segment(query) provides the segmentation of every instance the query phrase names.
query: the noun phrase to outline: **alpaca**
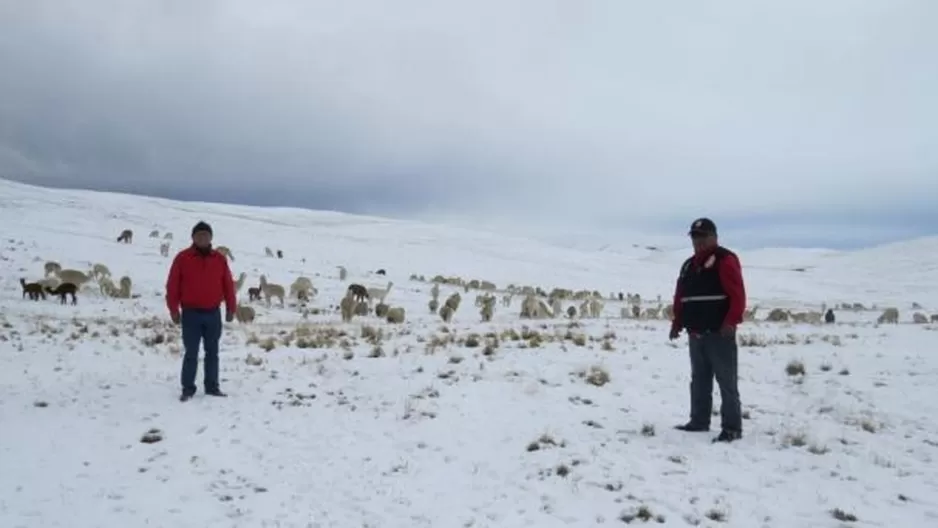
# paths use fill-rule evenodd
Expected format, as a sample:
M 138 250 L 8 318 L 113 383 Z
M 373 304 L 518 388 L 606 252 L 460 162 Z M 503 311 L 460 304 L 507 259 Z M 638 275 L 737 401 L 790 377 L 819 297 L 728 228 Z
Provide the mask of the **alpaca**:
M 436 314 L 439 307 L 439 302 L 437 299 L 431 298 L 431 299 L 428 303 L 428 307 L 431 314 Z
M 347 278 L 348 273 L 346 268 L 343 266 L 337 266 L 337 267 L 339 271 L 339 280 L 344 282 Z
M 53 261 L 49 261 L 44 264 L 45 276 L 47 277 L 50 275 L 56 275 L 62 270 L 62 266 L 57 262 Z
M 159 236 L 159 231 L 157 230 L 152 230 L 149 234 L 149 238 L 158 238 Z
M 121 242 L 129 244 L 132 243 L 133 231 L 129 229 L 124 229 L 117 238 L 117 242 Z
M 263 294 L 268 307 L 271 305 L 271 299 L 275 297 L 279 299 L 281 307 L 285 307 L 285 303 L 284 298 L 286 297 L 284 288 L 281 285 L 273 283 L 268 283 L 265 275 L 261 275 L 260 280 L 260 288 Z
M 41 284 L 37 283 L 27 283 L 24 278 L 20 278 L 20 282 L 23 292 L 23 299 L 28 295 L 30 300 L 37 301 L 41 298 L 45 301 L 46 297 Z
M 168 257 L 169 255 L 170 246 L 169 242 L 164 242 L 160 244 L 159 252 L 160 250 L 160 255 L 164 257 Z
M 235 312 L 235 317 L 239 323 L 249 323 L 254 321 L 256 314 L 255 310 L 252 307 L 239 305 Z
M 273 258 L 274 256 L 274 254 L 270 247 L 264 247 L 265 255 L 267 257 Z
M 899 315 L 898 308 L 891 307 L 884 310 L 877 320 L 877 324 L 889 323 L 894 324 L 898 324 Z
M 405 320 L 405 309 L 402 307 L 395 307 L 391 308 L 387 311 L 386 320 L 388 323 L 399 324 L 403 323 Z
M 69 282 L 64 282 L 55 288 L 47 288 L 47 292 L 51 295 L 55 295 L 60 297 L 60 304 L 66 304 L 66 299 L 67 295 L 70 295 L 72 299 L 72 305 L 77 304 L 77 300 L 76 293 L 78 289 L 78 286 Z
M 363 286 L 359 284 L 352 284 L 348 286 L 347 292 L 353 294 L 355 298 L 356 302 L 361 302 L 369 298 L 369 293 L 367 289 Z
M 89 282 L 92 278 L 92 272 L 86 273 L 72 269 L 63 269 L 56 274 L 57 278 L 63 283 L 70 283 L 80 287 Z
M 248 287 L 249 302 L 250 301 L 260 300 L 261 294 L 261 289 L 257 287 Z
M 240 290 L 243 286 L 245 282 L 247 276 L 245 272 L 241 272 L 238 278 L 235 282 L 235 290 L 236 292 L 240 292 Z
M 278 259 L 282 259 L 283 258 L 283 254 L 282 250 L 277 249 L 279 250 L 276 251 L 276 255 Z
M 97 263 L 92 266 L 92 276 L 95 280 L 99 280 L 105 277 L 110 277 L 111 273 L 108 267 L 103 264 Z
M 356 298 L 354 292 L 348 291 L 345 297 L 341 300 L 340 305 L 341 316 L 343 322 L 350 322 L 355 314 Z
M 380 318 L 385 317 L 390 309 L 389 305 L 382 303 L 378 303 L 375 307 L 375 315 Z
M 383 269 L 378 269 L 375 273 L 378 275 L 386 276 L 386 270 L 382 268 Z
M 172 240 L 173 238 L 173 236 L 171 232 L 167 232 L 164 236 L 164 240 Z
M 383 303 L 390 290 L 394 283 L 389 281 L 385 289 L 373 287 L 374 288 L 368 288 L 368 295 L 370 299 L 374 299 L 378 301 Z

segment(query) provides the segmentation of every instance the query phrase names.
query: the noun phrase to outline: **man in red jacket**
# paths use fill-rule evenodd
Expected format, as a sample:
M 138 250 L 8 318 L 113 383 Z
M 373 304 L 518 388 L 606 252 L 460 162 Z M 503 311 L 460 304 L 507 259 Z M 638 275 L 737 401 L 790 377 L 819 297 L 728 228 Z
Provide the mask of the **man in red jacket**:
M 204 388 L 207 395 L 222 397 L 227 395 L 220 390 L 218 377 L 219 363 L 218 353 L 222 327 L 220 305 L 224 300 L 226 307 L 226 322 L 232 322 L 237 305 L 234 284 L 226 257 L 212 248 L 212 229 L 206 222 L 199 222 L 192 230 L 192 246 L 178 253 L 172 264 L 166 284 L 166 302 L 173 322 L 182 326 L 182 337 L 185 350 L 181 374 L 182 392 L 180 400 L 186 402 L 196 393 L 195 379 L 198 368 L 198 356 L 200 341 L 204 346 Z
M 713 442 L 731 442 L 742 437 L 741 405 L 738 389 L 738 351 L 736 339 L 736 328 L 742 321 L 746 303 L 746 294 L 739 260 L 736 254 L 718 244 L 716 225 L 709 219 L 701 218 L 693 222 L 689 234 L 693 242 L 694 255 L 683 263 L 676 286 L 673 303 L 673 321 L 669 338 L 676 339 L 684 328 L 688 332 L 691 367 L 691 402 L 690 421 L 676 428 L 685 431 L 709 431 L 712 410 L 713 377 L 717 380 L 721 395 L 721 432 Z

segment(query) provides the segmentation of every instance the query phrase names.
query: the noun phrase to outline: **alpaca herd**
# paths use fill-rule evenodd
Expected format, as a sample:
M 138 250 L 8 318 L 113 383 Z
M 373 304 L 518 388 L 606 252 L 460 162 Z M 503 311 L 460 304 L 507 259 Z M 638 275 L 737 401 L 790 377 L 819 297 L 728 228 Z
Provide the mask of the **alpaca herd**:
M 673 319 L 673 306 L 663 303 L 659 294 L 655 305 L 649 307 L 638 292 L 610 292 L 605 297 L 598 290 L 557 287 L 546 289 L 539 286 L 510 284 L 501 290 L 493 282 L 479 278 L 467 279 L 454 276 L 436 275 L 428 281 L 424 275 L 410 275 L 412 281 L 432 283 L 427 307 L 431 315 L 437 315 L 445 323 L 451 323 L 461 306 L 462 294 L 477 290 L 474 303 L 482 322 L 492 322 L 498 305 L 508 310 L 516 297 L 522 299 L 516 316 L 521 319 L 598 319 L 603 317 L 606 301 L 620 304 L 618 318 L 645 321 Z M 95 263 L 86 271 L 62 267 L 57 261 L 45 262 L 43 278 L 32 282 L 20 278 L 23 297 L 35 301 L 45 300 L 48 295 L 59 297 L 61 303 L 77 304 L 77 294 L 93 285 L 102 297 L 120 299 L 138 298 L 132 291 L 133 283 L 129 276 L 124 276 L 115 282 L 108 267 L 102 263 Z M 269 281 L 266 274 L 260 274 L 257 286 L 247 288 L 247 304 L 239 303 L 234 316 L 240 323 L 251 323 L 257 318 L 257 312 L 249 303 L 262 300 L 269 310 L 275 300 L 281 309 L 286 308 L 288 299 L 294 299 L 304 308 L 320 294 L 310 278 L 300 275 L 286 288 L 280 284 Z M 403 323 L 406 315 L 404 307 L 386 304 L 394 284 L 389 280 L 384 287 L 351 283 L 336 308 L 344 322 L 372 314 L 391 323 Z M 833 324 L 836 320 L 834 309 L 822 304 L 820 311 L 795 311 L 779 308 L 771 309 L 761 321 L 772 323 Z M 877 324 L 898 324 L 900 319 L 899 309 L 889 306 L 876 320 Z M 915 324 L 938 323 L 938 314 L 927 315 L 920 311 L 914 311 L 911 322 Z M 165 232 L 159 245 L 159 256 L 170 257 L 172 233 Z M 116 240 L 120 243 L 132 245 L 134 233 L 132 229 L 123 229 Z M 842 311 L 867 311 L 861 303 L 842 303 L 836 307 Z M 283 250 L 264 247 L 265 257 L 283 259 Z M 226 246 L 216 246 L 216 250 L 231 262 L 235 261 L 234 253 Z M 760 306 L 753 306 L 746 311 L 744 321 L 757 322 L 756 313 Z M 235 290 L 240 293 L 248 275 L 242 271 L 235 282 Z M 344 282 L 349 278 L 348 268 L 336 265 L 339 281 Z M 441 302 L 441 286 L 455 289 Z M 388 272 L 382 268 L 368 273 L 386 277 Z M 160 238 L 160 230 L 151 230 L 149 238 Z

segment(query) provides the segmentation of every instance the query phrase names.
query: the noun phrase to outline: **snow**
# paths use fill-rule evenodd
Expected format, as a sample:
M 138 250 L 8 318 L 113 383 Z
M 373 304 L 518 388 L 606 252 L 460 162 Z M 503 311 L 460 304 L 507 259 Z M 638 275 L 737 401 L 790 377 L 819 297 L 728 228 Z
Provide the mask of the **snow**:
M 878 311 L 839 311 L 837 325 L 747 323 L 740 331 L 740 388 L 747 417 L 744 440 L 728 445 L 710 443 L 711 434 L 680 433 L 671 426 L 686 421 L 688 369 L 685 338 L 668 343 L 666 321 L 620 319 L 620 302 L 607 301 L 600 319 L 521 321 L 517 296 L 510 309 L 498 305 L 494 322 L 480 323 L 473 292 L 466 294 L 452 324 L 444 325 L 427 311 L 430 283 L 408 280 L 411 274 L 459 276 L 509 283 L 642 293 L 648 307 L 668 296 L 685 251 L 633 249 L 626 253 L 571 248 L 491 233 L 336 213 L 182 202 L 84 191 L 53 190 L 0 181 L 0 257 L 4 271 L 0 284 L 0 527 L 196 526 L 201 527 L 531 527 L 620 525 L 641 510 L 669 526 L 816 527 L 844 525 L 830 513 L 837 508 L 857 517 L 856 526 L 938 526 L 937 326 L 911 324 L 912 312 L 935 313 L 937 238 L 854 252 L 774 250 L 742 252 L 751 304 L 806 310 L 847 301 L 900 309 L 900 325 L 875 325 Z M 253 325 L 227 324 L 222 343 L 222 386 L 231 396 L 178 403 L 179 338 L 167 319 L 161 294 L 168 266 L 149 230 L 172 231 L 176 252 L 198 219 L 214 225 L 216 243 L 233 249 L 233 269 L 255 285 L 261 273 L 286 286 L 301 273 L 312 278 L 320 292 L 311 304 L 324 311 L 304 319 L 298 309 L 254 304 L 259 318 Z M 132 276 L 137 299 L 113 300 L 85 290 L 76 306 L 22 300 L 19 278 L 39 279 L 46 259 L 80 270 L 105 262 L 116 276 Z M 332 309 L 348 285 L 337 280 L 337 265 L 349 267 L 350 280 L 372 286 L 395 282 L 387 302 L 407 308 L 408 322 L 396 327 L 369 316 L 344 325 Z M 582 374 L 597 366 L 610 374 L 608 384 L 591 385 Z M 140 439 L 151 427 L 162 431 L 163 441 L 142 444 Z M 126 226 L 136 233 L 132 245 L 114 242 Z M 788 376 L 786 365 L 802 361 L 807 374 Z M 264 246 L 285 251 L 283 260 L 264 257 Z M 488 333 L 500 335 L 498 347 L 485 351 Z M 377 346 L 361 336 L 373 330 L 382 332 Z M 526 327 L 541 338 L 512 340 Z M 270 336 L 278 343 L 269 353 L 259 347 Z M 474 332 L 482 337 L 478 348 L 464 342 Z M 298 335 L 290 347 L 281 344 L 291 331 Z M 371 273 L 385 267 L 387 278 Z

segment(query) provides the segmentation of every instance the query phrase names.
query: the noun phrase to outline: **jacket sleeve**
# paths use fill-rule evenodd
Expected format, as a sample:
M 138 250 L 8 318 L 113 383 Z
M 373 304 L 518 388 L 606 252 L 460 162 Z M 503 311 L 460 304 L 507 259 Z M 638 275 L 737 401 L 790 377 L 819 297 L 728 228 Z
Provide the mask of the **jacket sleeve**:
M 222 289 L 225 301 L 227 313 L 235 313 L 237 309 L 237 305 L 236 294 L 232 275 L 227 258 L 221 257 L 223 261 L 223 266 Z
M 682 295 L 681 288 L 681 278 L 679 276 L 676 282 L 673 298 L 672 307 L 672 313 L 673 317 L 672 322 L 672 328 L 682 328 L 683 325 L 682 320 L 682 306 L 681 299 Z
M 181 266 L 181 254 L 178 254 L 173 261 L 168 276 L 166 284 L 166 293 L 165 297 L 167 307 L 170 313 L 174 314 L 179 312 L 181 299 L 181 283 L 182 279 Z
M 721 259 L 719 271 L 719 275 L 721 283 L 728 298 L 729 308 L 723 324 L 735 327 L 743 322 L 743 317 L 746 306 L 746 293 L 739 258 L 733 255 Z

